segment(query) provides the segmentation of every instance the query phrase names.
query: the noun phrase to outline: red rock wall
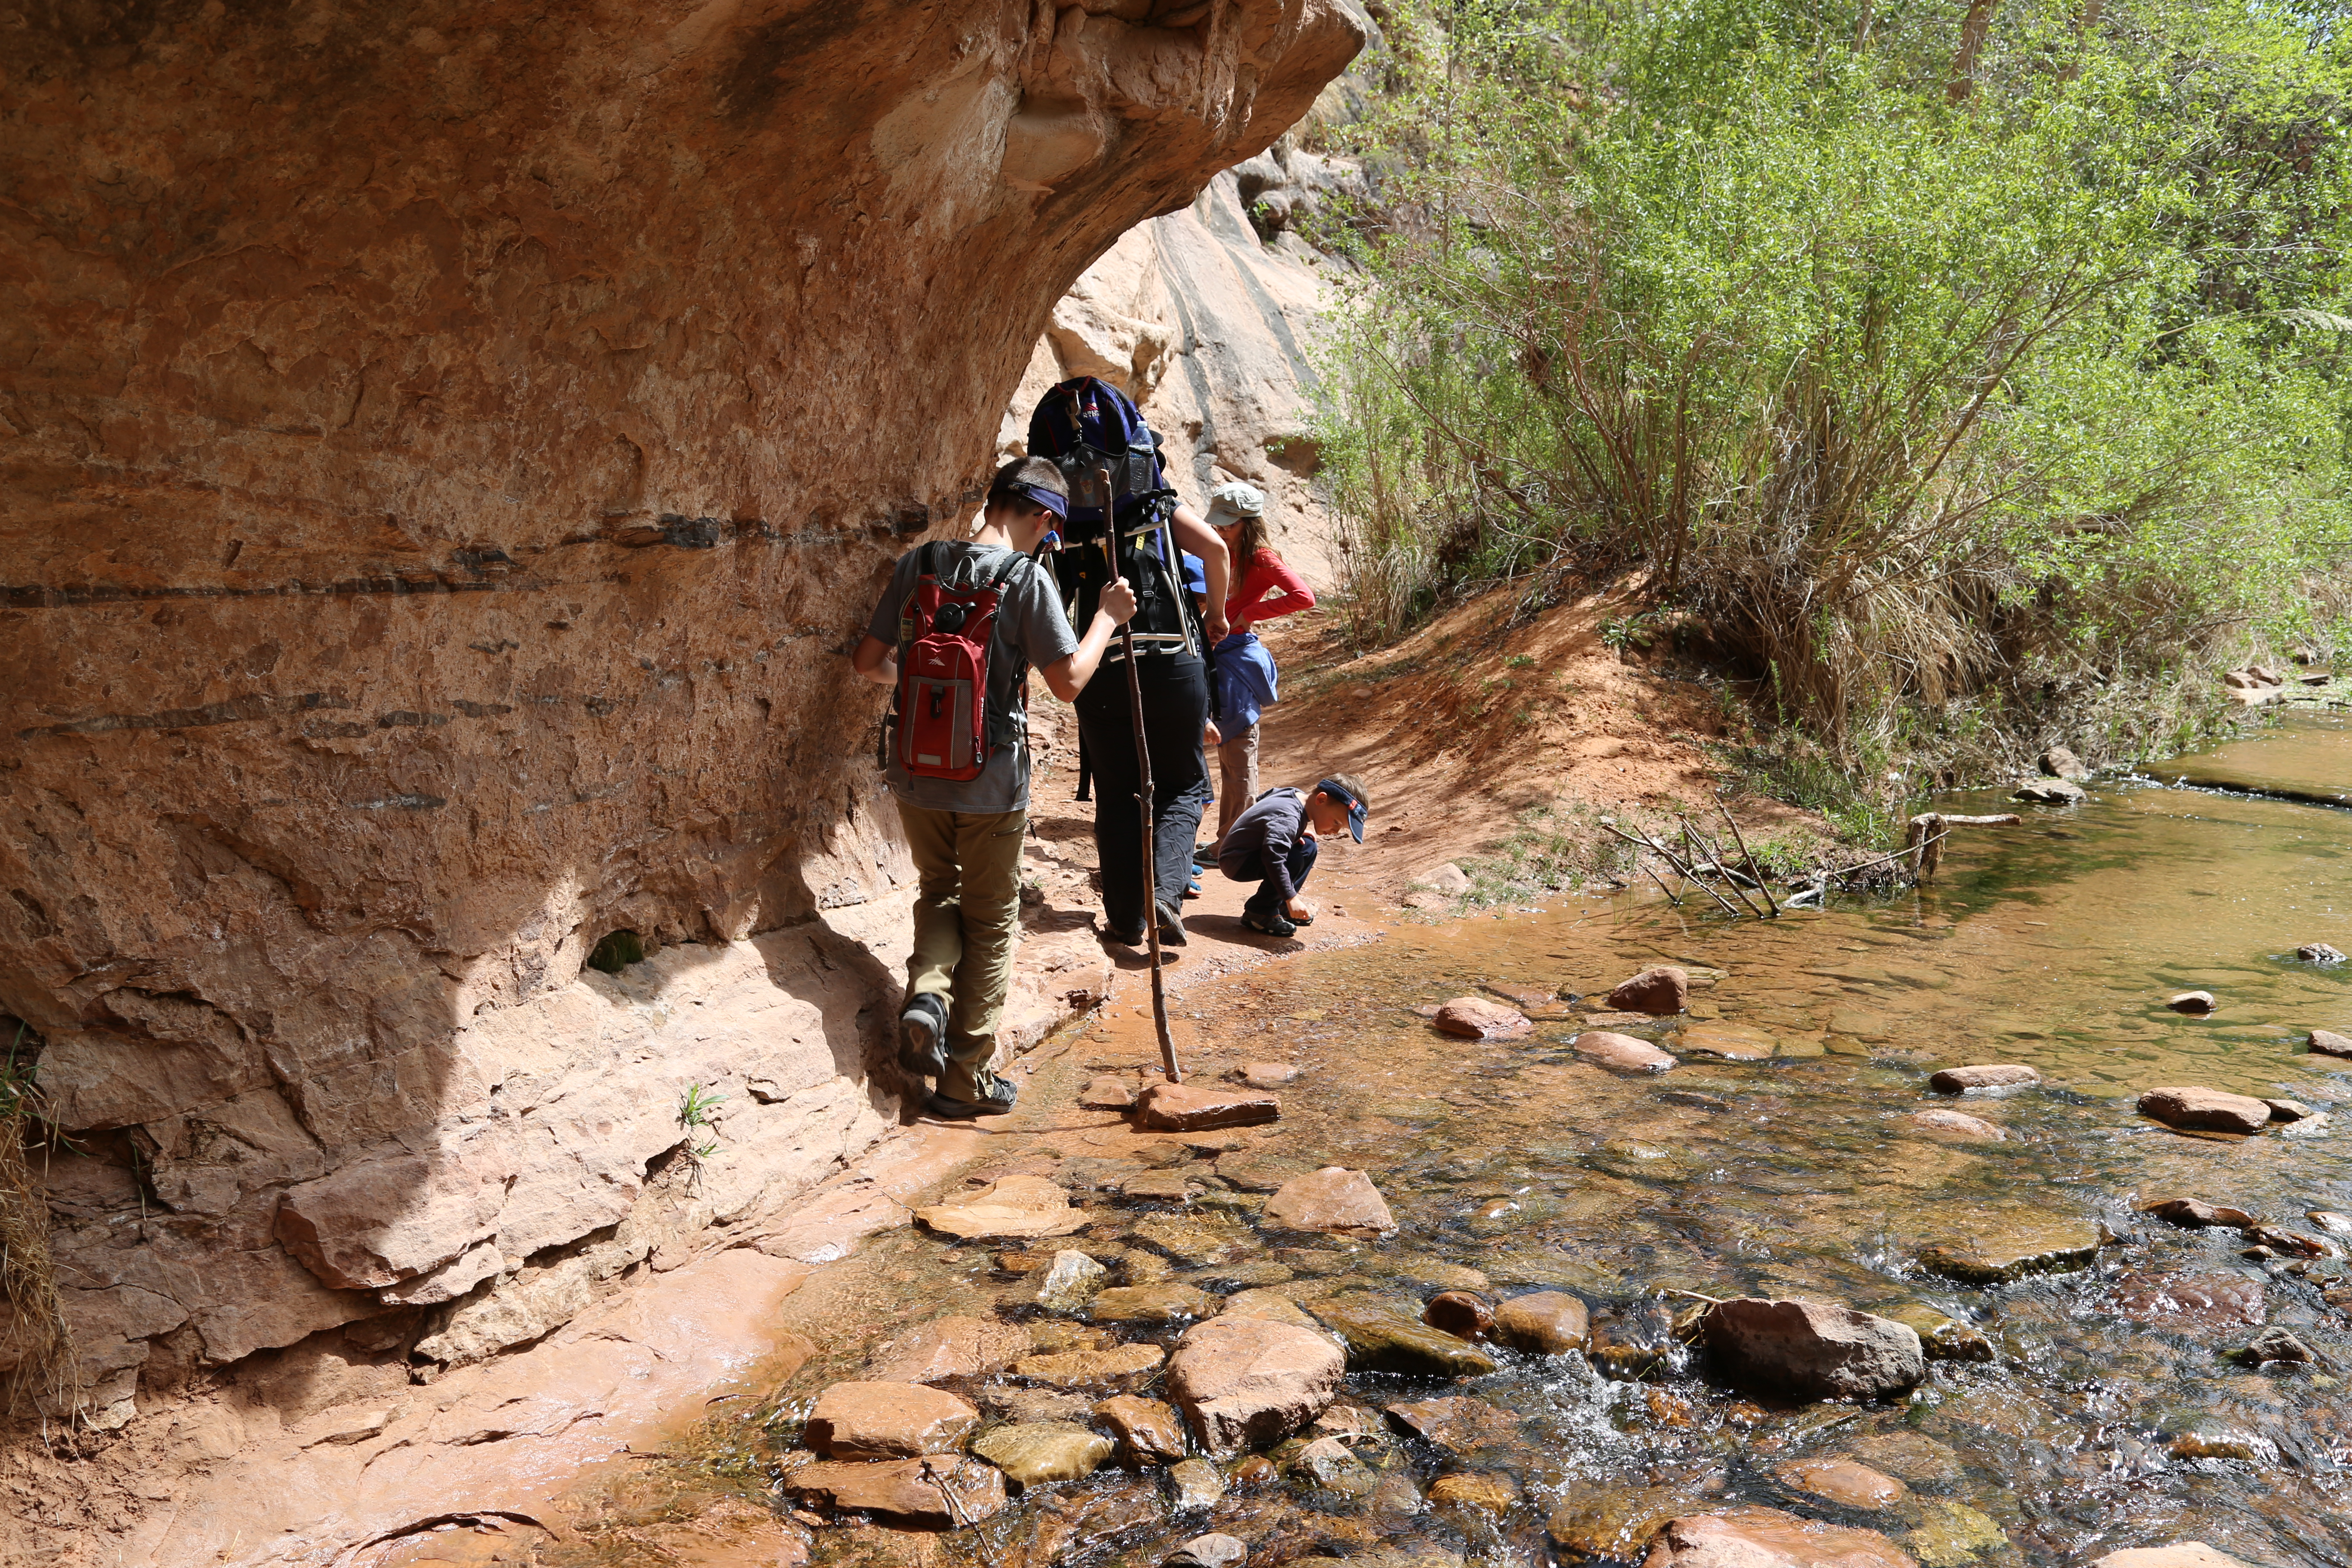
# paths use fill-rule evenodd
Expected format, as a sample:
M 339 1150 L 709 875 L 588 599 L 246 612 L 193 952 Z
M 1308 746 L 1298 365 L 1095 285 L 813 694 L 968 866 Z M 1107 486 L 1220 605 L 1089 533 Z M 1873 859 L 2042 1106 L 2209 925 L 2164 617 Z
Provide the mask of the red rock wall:
M 61 1191 L 61 1273 L 117 1391 L 158 1342 L 213 1361 L 381 1310 L 381 1276 L 414 1280 L 499 1237 L 502 1213 L 529 1209 L 528 1242 L 614 1221 L 653 1136 L 549 1110 L 549 1083 L 670 1113 L 663 1062 L 578 1039 L 569 1001 L 532 1026 L 490 1026 L 577 987 L 586 947 L 618 926 L 723 954 L 874 883 L 871 740 L 879 702 L 842 658 L 895 553 L 976 500 L 1003 405 L 1057 297 L 1130 224 L 1180 205 L 1298 118 L 1361 39 L 1339 0 L 710 0 L 707 5 L 163 4 L 36 7 L 0 65 L 0 609 L 10 655 L 0 773 L 0 1005 L 38 1029 L 54 1112 L 97 1162 Z M 791 1040 L 830 1082 L 794 1124 L 814 1148 L 889 1101 L 865 1072 L 880 1034 L 817 951 L 767 964 L 779 994 L 809 996 Z

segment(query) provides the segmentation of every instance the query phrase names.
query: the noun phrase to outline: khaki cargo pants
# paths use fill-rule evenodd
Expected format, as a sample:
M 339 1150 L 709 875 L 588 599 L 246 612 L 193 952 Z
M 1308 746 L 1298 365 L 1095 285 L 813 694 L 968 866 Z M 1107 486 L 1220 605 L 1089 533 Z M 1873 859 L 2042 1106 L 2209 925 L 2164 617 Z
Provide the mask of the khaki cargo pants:
M 918 876 L 912 948 L 908 971 L 908 995 L 928 993 L 942 996 L 950 1012 L 945 1047 L 950 1061 L 937 1088 L 947 1098 L 969 1102 L 984 1098 L 982 1076 L 991 1060 L 1009 985 L 1019 926 L 1020 869 L 1026 819 L 1025 809 L 999 814 L 970 814 L 916 807 L 900 801 L 898 807 Z

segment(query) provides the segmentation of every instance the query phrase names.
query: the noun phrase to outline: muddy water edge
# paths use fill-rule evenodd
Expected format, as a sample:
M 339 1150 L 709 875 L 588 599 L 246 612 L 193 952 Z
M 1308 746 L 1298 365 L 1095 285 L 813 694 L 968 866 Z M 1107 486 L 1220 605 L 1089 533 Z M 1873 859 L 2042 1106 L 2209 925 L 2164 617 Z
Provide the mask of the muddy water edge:
M 1370 1294 L 1416 1316 L 1440 1289 L 1571 1291 L 1591 1310 L 1592 1351 L 1551 1357 L 1496 1349 L 1496 1372 L 1454 1381 L 1355 1368 L 1321 1431 L 1339 1434 L 1360 1466 L 1296 1465 L 1297 1444 L 1223 1466 L 1231 1489 L 1212 1506 L 1180 1510 L 1165 1471 L 1114 1459 L 1086 1479 L 1035 1488 L 981 1526 L 935 1534 L 799 1509 L 782 1495 L 812 1402 L 894 1335 L 950 1312 L 1026 1325 L 1044 1345 L 1176 1339 L 1183 1328 L 1097 1325 L 1038 1310 L 1034 1251 L 902 1229 L 821 1273 L 787 1303 L 787 1324 L 817 1348 L 803 1366 L 716 1405 L 667 1455 L 618 1465 L 549 1563 L 669 1562 L 661 1531 L 730 1508 L 785 1516 L 816 1563 L 1160 1564 L 1180 1542 L 1212 1530 L 1248 1542 L 1252 1565 L 1333 1557 L 1515 1563 L 1633 1562 L 1664 1519 L 1751 1503 L 1883 1532 L 1927 1565 L 2084 1563 L 2110 1550 L 2194 1538 L 2264 1565 L 2352 1562 L 2351 1280 L 2314 1211 L 2352 1210 L 2352 1162 L 2335 1118 L 2352 1062 L 2308 1053 L 2310 1028 L 2352 1029 L 2352 967 L 2298 961 L 2299 944 L 2352 945 L 2352 816 L 2311 799 L 2352 779 L 2352 732 L 2312 719 L 2161 771 L 2243 791 L 2283 781 L 2300 800 L 2122 780 L 2094 784 L 2087 802 L 1958 838 L 1931 889 L 1758 922 L 1627 895 L 1425 928 L 1188 986 L 1178 1000 L 1200 1082 L 1256 1061 L 1296 1065 L 1279 1125 L 1180 1141 L 1073 1107 L 1077 1084 L 1150 1059 L 1149 1027 L 1125 1008 L 1050 1045 L 1012 1132 L 958 1186 L 1013 1171 L 1049 1176 L 1089 1211 L 1085 1229 L 1034 1248 L 1078 1247 L 1109 1267 L 1108 1284 L 1183 1282 L 1215 1297 L 1271 1289 L 1303 1305 Z M 1788 1405 L 1731 1386 L 1674 1329 L 1701 1297 L 1807 1296 L 1951 1327 L 1925 1382 L 1905 1401 Z M 1663 1046 L 1679 1064 L 1659 1076 L 1619 1077 L 1580 1060 L 1570 1045 L 1614 982 L 1652 963 L 1685 964 L 1696 978 L 1686 1016 L 1597 1023 Z M 1266 1192 L 1286 1175 L 1336 1163 L 1371 1173 L 1400 1226 L 1377 1242 L 1282 1232 L 1262 1224 Z M 2322 1114 L 2249 1137 L 2179 1134 L 2136 1113 L 2141 1089 L 2181 1083 L 2298 1101 Z M 990 1419 L 1088 1420 L 1095 1402 L 1154 1382 L 1064 1391 L 1002 1373 L 952 1384 Z M 1426 1011 L 1464 993 L 1512 998 L 1537 1020 L 1530 1038 L 1468 1043 L 1436 1035 Z M 2324 1246 L 2318 1258 L 2230 1228 L 2180 1229 L 2138 1211 L 2172 1196 L 2229 1205 Z M 1435 1442 L 1381 1412 L 1440 1395 L 1475 1395 L 1502 1415 Z M 1929 1089 L 1933 1068 L 1986 1061 L 2036 1067 L 2041 1086 L 1955 1100 Z M 2258 1364 L 2237 1355 L 2264 1329 L 2284 1329 L 2321 1359 Z M 1931 1106 L 1961 1110 L 2000 1130 L 1998 1142 L 1914 1120 Z M 1830 1486 L 1815 1461 L 1853 1459 L 1892 1485 Z M 2168 1011 L 2167 995 L 2197 987 L 2220 1002 L 2205 1017 Z M 1937 803 L 1952 812 L 2003 810 L 1990 793 Z

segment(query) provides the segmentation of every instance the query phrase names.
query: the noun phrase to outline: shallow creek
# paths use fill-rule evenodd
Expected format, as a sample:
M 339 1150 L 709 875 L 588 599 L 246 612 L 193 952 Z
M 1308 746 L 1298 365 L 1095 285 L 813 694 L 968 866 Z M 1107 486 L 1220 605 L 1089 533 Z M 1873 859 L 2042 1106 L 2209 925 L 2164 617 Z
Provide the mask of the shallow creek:
M 2264 1565 L 2352 1562 L 2352 1283 L 2333 1258 L 2249 1258 L 2239 1230 L 2177 1228 L 2135 1211 L 2151 1199 L 2197 1197 L 2313 1237 L 2309 1210 L 2352 1210 L 2344 1129 L 2327 1115 L 2244 1138 L 2169 1132 L 2135 1112 L 2142 1089 L 2189 1083 L 2330 1109 L 2347 1098 L 2352 1062 L 2306 1053 L 2312 1026 L 2352 1031 L 2352 966 L 2298 963 L 2298 943 L 2352 945 L 2352 814 L 2145 781 L 2101 782 L 2077 808 L 2025 807 L 2022 826 L 1964 830 L 1929 890 L 1758 922 L 1628 895 L 1426 928 L 1188 987 L 1178 1000 L 1196 1082 L 1255 1060 L 1298 1065 L 1278 1126 L 1187 1141 L 1137 1135 L 1114 1116 L 1074 1108 L 1077 1085 L 1150 1059 L 1149 1027 L 1127 1008 L 1045 1048 L 1016 1131 L 974 1173 L 1045 1174 L 1092 1213 L 1078 1235 L 1033 1246 L 1087 1249 L 1110 1266 L 1109 1284 L 1182 1280 L 1215 1295 L 1270 1287 L 1304 1304 L 1368 1291 L 1413 1315 L 1440 1289 L 1573 1291 L 1591 1308 L 1595 1352 L 1551 1358 L 1497 1349 L 1498 1372 L 1457 1382 L 1356 1370 L 1322 1430 L 1340 1433 L 1363 1474 L 1248 1469 L 1213 1508 L 1178 1513 L 1163 1471 L 1112 1461 L 1087 1479 L 1036 1489 L 978 1529 L 933 1535 L 853 1522 L 814 1530 L 816 1563 L 1156 1563 L 1207 1530 L 1244 1538 L 1256 1566 L 1305 1557 L 1626 1563 L 1664 1519 L 1752 1502 L 1885 1533 L 1923 1564 L 2086 1563 L 2107 1550 L 2194 1538 Z M 1182 1328 L 1056 1326 L 1034 1305 L 1038 1277 L 999 1266 L 1025 1244 L 959 1243 L 919 1229 L 888 1234 L 812 1280 L 788 1305 L 818 1352 L 769 1394 L 719 1405 L 669 1459 L 638 1466 L 556 1560 L 638 1562 L 636 1524 L 692 1515 L 720 1493 L 767 1505 L 816 1393 L 859 1370 L 877 1342 L 945 1312 L 1000 1318 L 1066 1341 L 1176 1340 Z M 1933 1308 L 1990 1359 L 1937 1359 L 1907 1402 L 1788 1405 L 1722 1385 L 1672 1326 L 1704 1296 L 1815 1297 L 1879 1312 Z M 2327 721 L 2303 721 L 2158 773 L 2312 795 L 2352 784 L 2352 733 Z M 1603 1026 L 1656 1041 L 1681 1064 L 1658 1077 L 1613 1077 L 1568 1048 L 1612 984 L 1658 961 L 1692 968 L 1687 1016 Z M 1378 1243 L 1260 1229 L 1270 1183 L 1328 1163 L 1370 1172 L 1401 1226 Z M 951 1385 L 988 1414 L 1087 1419 L 1091 1402 L 1154 1384 L 1057 1392 L 1001 1374 Z M 1423 1009 L 1465 993 L 1514 1000 L 1538 1020 L 1526 1040 L 1465 1043 L 1436 1035 Z M 1471 1394 L 1504 1416 L 1440 1443 L 1381 1415 L 1388 1404 Z M 2030 1063 L 2042 1087 L 1954 1100 L 1927 1087 L 1937 1066 Z M 2057 1268 L 1977 1284 L 1936 1271 L 1932 1248 L 2057 1258 Z M 1805 1461 L 1846 1458 L 1902 1483 L 1892 1500 L 1808 1491 Z M 2266 1325 L 2287 1329 L 2333 1365 L 2242 1364 L 2229 1358 Z M 2003 1142 L 1939 1133 L 1910 1119 L 1937 1103 L 2000 1126 Z M 1119 1189 L 1149 1171 L 1185 1176 L 1189 1196 L 1128 1197 Z M 2196 986 L 2220 998 L 2207 1018 L 2166 1011 L 2166 994 Z M 1988 793 L 1942 802 L 1956 812 L 2006 809 Z

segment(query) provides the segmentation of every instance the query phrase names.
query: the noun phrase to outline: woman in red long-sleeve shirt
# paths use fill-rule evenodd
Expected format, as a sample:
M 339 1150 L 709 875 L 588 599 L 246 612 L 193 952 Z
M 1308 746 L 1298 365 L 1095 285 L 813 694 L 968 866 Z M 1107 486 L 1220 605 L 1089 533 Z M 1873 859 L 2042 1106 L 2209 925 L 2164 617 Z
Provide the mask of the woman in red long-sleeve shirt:
M 1313 607 L 1316 601 L 1311 588 L 1269 545 L 1264 517 L 1265 496 L 1256 487 L 1236 481 L 1213 490 L 1208 521 L 1224 542 L 1232 565 L 1233 586 L 1226 605 L 1231 640 L 1250 632 L 1255 623 Z M 1237 817 L 1257 797 L 1258 723 L 1235 727 L 1229 714 L 1219 742 L 1218 838 L 1221 842 Z

